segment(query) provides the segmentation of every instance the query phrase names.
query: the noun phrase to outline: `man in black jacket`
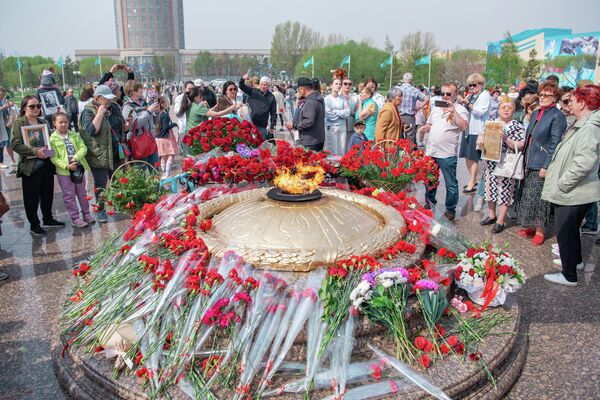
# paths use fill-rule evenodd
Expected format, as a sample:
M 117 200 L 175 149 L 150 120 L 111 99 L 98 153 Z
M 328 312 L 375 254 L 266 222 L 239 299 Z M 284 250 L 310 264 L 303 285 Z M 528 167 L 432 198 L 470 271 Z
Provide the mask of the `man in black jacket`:
M 250 77 L 246 74 L 239 80 L 239 88 L 249 96 L 247 102 L 251 110 L 251 120 L 257 127 L 263 136 L 264 140 L 272 138 L 276 123 L 276 100 L 273 94 L 269 91 L 270 81 L 269 77 L 261 77 L 259 85 L 259 89 L 252 88 L 246 85 L 245 81 Z M 266 129 L 269 124 L 269 130 Z M 269 123 L 269 116 L 270 118 L 270 126 Z
M 294 118 L 293 122 L 287 122 L 286 126 L 288 130 L 297 129 L 299 132 L 299 143 L 308 149 L 320 152 L 323 148 L 325 137 L 324 108 L 324 101 L 318 89 L 320 85 L 318 80 L 301 77 L 298 81 L 298 93 L 300 96 L 299 106 Z
M 198 87 L 201 89 L 202 93 L 202 100 L 207 102 L 208 108 L 213 108 L 217 103 L 217 99 L 215 93 L 209 88 L 208 87 L 202 79 L 198 79 L 194 80 L 194 86 Z

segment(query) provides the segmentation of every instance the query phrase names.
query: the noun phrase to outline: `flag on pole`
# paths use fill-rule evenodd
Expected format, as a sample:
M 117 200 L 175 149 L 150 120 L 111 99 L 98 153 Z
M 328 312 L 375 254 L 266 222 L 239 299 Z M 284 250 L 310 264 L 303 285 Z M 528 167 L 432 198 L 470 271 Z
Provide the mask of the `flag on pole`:
M 419 59 L 415 62 L 415 65 L 427 65 L 431 63 L 431 55 L 426 55 Z
M 342 60 L 341 64 L 340 62 L 340 67 L 342 67 L 347 64 L 350 64 L 350 57 L 352 56 L 348 55 Z
M 311 58 L 304 62 L 303 66 L 305 67 L 303 68 L 308 68 L 308 66 L 313 65 L 314 65 L 314 54 Z
M 16 64 L 18 70 L 21 70 L 22 68 L 22 64 L 19 57 L 17 57 Z
M 101 60 L 100 55 L 98 55 L 95 61 L 95 65 L 99 65 L 101 64 Z
M 380 64 L 380 68 L 383 69 L 387 66 L 392 64 L 392 55 L 390 55 L 384 62 Z
M 63 59 L 62 55 L 61 55 L 58 60 L 57 62 L 57 66 L 59 67 L 63 67 L 64 63 L 63 64 Z

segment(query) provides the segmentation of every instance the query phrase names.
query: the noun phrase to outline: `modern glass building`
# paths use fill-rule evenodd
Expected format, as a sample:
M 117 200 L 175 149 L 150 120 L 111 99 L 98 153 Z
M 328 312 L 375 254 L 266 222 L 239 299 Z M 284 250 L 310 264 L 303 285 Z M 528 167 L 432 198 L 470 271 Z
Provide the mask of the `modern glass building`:
M 573 86 L 577 81 L 585 79 L 597 82 L 600 77 L 600 32 L 573 33 L 572 29 L 541 28 L 539 29 L 527 30 L 511 36 L 512 40 L 516 46 L 520 57 L 524 60 L 528 60 L 531 50 L 535 49 L 537 53 L 536 59 L 544 61 L 552 60 L 561 57 L 575 56 L 579 61 L 574 65 L 559 67 L 552 67 L 548 61 L 542 77 L 553 73 L 559 76 L 561 84 Z M 496 42 L 488 42 L 487 47 L 488 54 L 501 54 L 502 46 L 508 39 L 504 39 Z
M 185 48 L 183 12 L 183 0 L 114 0 L 117 45 L 118 49 L 169 49 L 176 50 Z

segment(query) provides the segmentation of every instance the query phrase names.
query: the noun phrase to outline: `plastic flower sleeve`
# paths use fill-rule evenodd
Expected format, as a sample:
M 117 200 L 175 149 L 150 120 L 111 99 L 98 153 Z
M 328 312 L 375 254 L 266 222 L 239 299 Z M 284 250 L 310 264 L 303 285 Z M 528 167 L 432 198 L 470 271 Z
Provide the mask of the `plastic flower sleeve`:
M 441 389 L 433 384 L 425 377 L 394 357 L 389 355 L 370 343 L 366 344 L 375 354 L 377 356 L 388 363 L 392 367 L 398 371 L 399 373 L 424 390 L 428 393 L 440 400 L 452 400 Z
M 346 383 L 350 384 L 365 380 L 373 374 L 373 366 L 377 364 L 379 371 L 384 371 L 390 368 L 387 363 L 379 363 L 378 360 L 372 360 L 352 363 L 347 366 L 346 379 Z M 268 397 L 280 395 L 283 393 L 298 393 L 304 391 L 309 382 L 306 377 L 288 382 L 275 389 L 265 392 L 261 397 Z M 314 389 L 322 389 L 331 387 L 332 378 L 334 378 L 334 370 L 330 368 L 326 370 L 318 372 L 314 377 L 313 386 Z
M 457 254 L 465 251 L 470 245 L 470 241 L 465 237 L 457 232 L 455 226 L 447 220 L 437 220 L 429 216 L 418 210 L 407 211 L 411 217 L 422 223 L 429 235 L 429 239 L 432 244 L 437 247 L 443 247 L 452 251 Z
M 347 375 L 352 349 L 354 346 L 354 330 L 355 326 L 354 315 L 357 311 L 352 309 L 349 312 L 349 316 L 345 323 L 340 328 L 332 346 L 331 364 L 334 374 L 332 381 L 332 385 L 337 396 L 341 398 L 345 392 L 347 380 Z
M 364 385 L 350 389 L 343 395 L 343 400 L 359 400 L 381 398 L 390 394 L 394 394 L 407 387 L 411 384 L 407 380 L 395 379 L 393 380 L 388 380 Z M 337 400 L 341 398 L 334 395 L 329 395 L 322 400 Z
M 322 359 L 319 355 L 319 347 L 323 338 L 327 325 L 322 319 L 324 308 L 322 302 L 318 301 L 314 312 L 309 317 L 307 335 L 307 345 L 306 366 L 307 390 L 309 390 L 312 384 L 312 381 L 320 365 Z

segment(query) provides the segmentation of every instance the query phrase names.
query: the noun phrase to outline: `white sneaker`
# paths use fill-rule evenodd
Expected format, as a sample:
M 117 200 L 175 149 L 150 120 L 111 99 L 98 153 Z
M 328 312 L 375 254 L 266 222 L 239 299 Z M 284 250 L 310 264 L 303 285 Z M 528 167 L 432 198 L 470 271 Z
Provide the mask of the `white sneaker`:
M 560 257 L 560 252 L 558 248 L 552 248 L 552 254 L 558 257 Z
M 8 165 L 1 163 L 0 164 L 0 169 L 8 169 L 9 167 Z
M 585 264 L 586 263 L 582 262 L 578 264 L 577 265 L 576 267 L 577 271 L 584 271 L 585 269 Z M 552 263 L 559 267 L 562 268 L 562 263 L 560 257 L 559 259 L 554 259 Z
M 544 279 L 550 282 L 567 286 L 575 287 L 579 284 L 577 282 L 573 282 L 567 281 L 561 272 L 557 272 L 559 273 L 550 274 L 546 274 L 544 275 Z
M 481 197 L 477 196 L 476 201 L 474 207 L 474 211 L 477 212 L 481 211 L 483 207 L 484 203 L 484 199 Z

